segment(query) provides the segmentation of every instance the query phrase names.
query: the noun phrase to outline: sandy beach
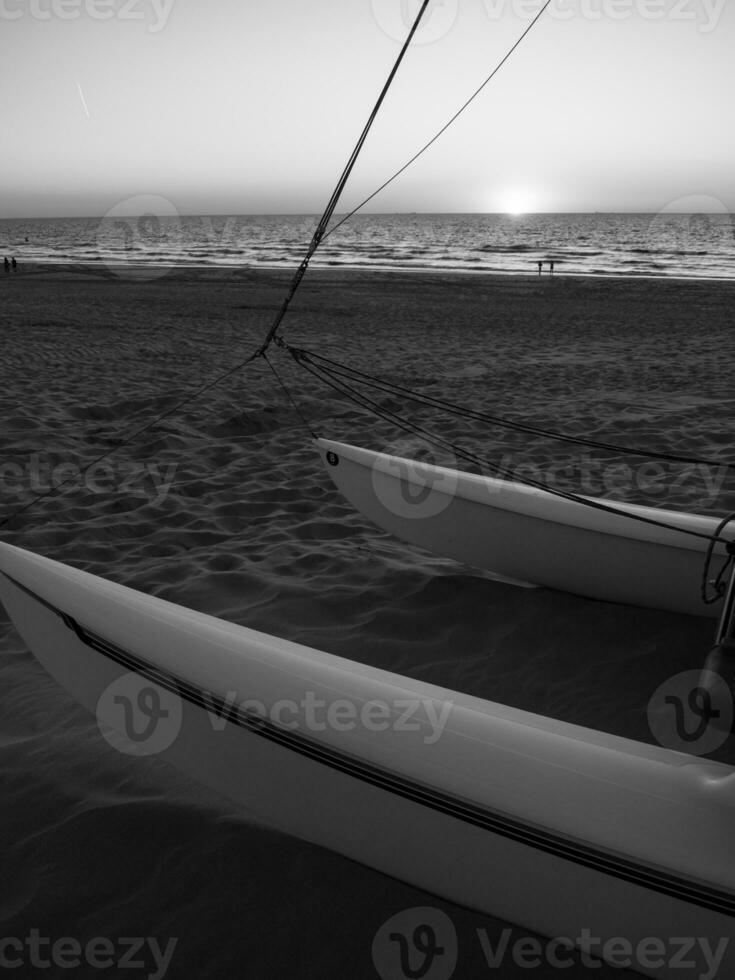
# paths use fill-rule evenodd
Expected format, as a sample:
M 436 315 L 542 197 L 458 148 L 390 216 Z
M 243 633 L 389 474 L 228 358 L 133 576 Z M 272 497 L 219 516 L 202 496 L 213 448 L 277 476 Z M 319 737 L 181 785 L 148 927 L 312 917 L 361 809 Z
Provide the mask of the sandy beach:
M 403 544 L 369 525 L 335 492 L 312 447 L 309 433 L 262 361 L 252 365 L 119 450 L 83 480 L 83 467 L 251 352 L 262 340 L 290 278 L 281 271 L 204 269 L 181 271 L 25 266 L 0 278 L 2 357 L 0 361 L 0 512 L 5 518 L 64 478 L 70 486 L 12 520 L 4 540 L 166 599 L 327 651 L 539 713 L 648 742 L 647 701 L 666 677 L 701 666 L 713 637 L 713 620 L 599 603 L 543 590 L 522 590 Z M 578 436 L 706 458 L 714 465 L 667 464 L 653 469 L 630 452 L 604 454 L 430 414 L 396 398 L 385 403 L 498 464 L 593 495 L 715 514 L 735 511 L 735 482 L 718 463 L 732 460 L 735 282 L 317 271 L 308 274 L 284 326 L 289 341 L 369 373 L 498 415 Z M 429 905 L 448 911 L 466 948 L 466 976 L 487 975 L 475 930 L 486 928 L 496 942 L 504 927 L 254 823 L 160 764 L 122 758 L 99 738 L 94 720 L 77 708 L 35 662 L 2 613 L 0 630 L 3 889 L 0 922 L 8 935 L 22 935 L 25 922 L 53 924 L 53 934 L 181 936 L 170 977 L 375 977 L 370 944 L 381 923 L 405 907 Z M 272 358 L 312 428 L 320 435 L 405 455 L 427 455 L 429 446 L 335 396 L 278 351 Z M 502 977 L 523 977 L 529 971 L 509 966 Z M 566 976 L 589 976 L 581 962 Z M 620 976 L 622 971 L 604 968 L 595 977 Z M 717 757 L 735 763 L 731 746 Z

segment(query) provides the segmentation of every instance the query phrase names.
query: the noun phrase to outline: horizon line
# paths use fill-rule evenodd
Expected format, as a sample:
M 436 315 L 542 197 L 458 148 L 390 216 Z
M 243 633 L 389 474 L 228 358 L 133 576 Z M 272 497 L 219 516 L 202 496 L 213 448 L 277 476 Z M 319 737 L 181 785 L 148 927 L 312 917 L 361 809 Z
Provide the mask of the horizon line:
M 518 212 L 508 211 L 421 211 L 414 210 L 400 211 L 370 211 L 357 214 L 351 217 L 436 216 L 480 216 L 514 218 L 543 215 L 556 216 L 579 215 L 634 215 L 647 216 L 663 214 L 679 215 L 709 214 L 734 217 L 731 211 L 679 211 L 627 209 L 599 210 L 576 209 L 574 210 L 531 210 Z M 316 211 L 212 211 L 198 210 L 174 215 L 160 215 L 163 220 L 204 217 L 216 218 L 249 217 L 281 217 L 318 218 L 320 213 Z M 110 214 L 71 214 L 49 215 L 0 216 L 0 221 L 103 220 Z M 115 214 L 116 219 L 134 218 L 144 216 L 132 212 L 128 214 Z M 349 211 L 335 212 L 335 217 L 344 217 Z

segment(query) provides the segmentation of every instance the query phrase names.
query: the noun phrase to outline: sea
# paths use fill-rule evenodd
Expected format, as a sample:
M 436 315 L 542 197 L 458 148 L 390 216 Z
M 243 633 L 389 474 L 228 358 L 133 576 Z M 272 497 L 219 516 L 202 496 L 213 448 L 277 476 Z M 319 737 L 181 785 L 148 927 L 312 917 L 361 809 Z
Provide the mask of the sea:
M 344 221 L 337 215 L 313 260 L 314 267 L 496 273 L 513 275 L 537 273 L 539 261 L 547 273 L 553 261 L 555 274 L 597 276 L 735 279 L 735 217 L 728 213 L 660 213 L 482 214 L 361 214 Z M 313 215 L 216 215 L 179 216 L 159 198 L 147 199 L 135 215 L 114 210 L 102 218 L 0 219 L 0 251 L 22 262 L 77 263 L 94 266 L 130 264 L 160 266 L 295 267 L 303 256 L 319 219 Z

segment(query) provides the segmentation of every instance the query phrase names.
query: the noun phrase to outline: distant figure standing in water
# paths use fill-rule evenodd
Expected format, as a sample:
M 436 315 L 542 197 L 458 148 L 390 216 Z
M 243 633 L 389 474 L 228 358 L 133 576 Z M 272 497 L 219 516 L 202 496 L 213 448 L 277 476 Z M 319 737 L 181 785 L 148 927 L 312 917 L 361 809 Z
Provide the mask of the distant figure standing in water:
M 554 275 L 555 264 L 553 260 L 551 260 L 550 263 L 550 275 Z
M 542 274 L 543 267 L 543 263 L 542 261 L 538 261 L 537 266 L 538 264 L 538 275 L 541 276 Z
M 16 260 L 15 257 L 12 257 L 12 266 L 13 272 L 17 271 L 18 265 Z
M 7 257 L 7 255 L 4 259 L 4 265 L 5 273 L 8 274 L 10 270 L 10 263 Z

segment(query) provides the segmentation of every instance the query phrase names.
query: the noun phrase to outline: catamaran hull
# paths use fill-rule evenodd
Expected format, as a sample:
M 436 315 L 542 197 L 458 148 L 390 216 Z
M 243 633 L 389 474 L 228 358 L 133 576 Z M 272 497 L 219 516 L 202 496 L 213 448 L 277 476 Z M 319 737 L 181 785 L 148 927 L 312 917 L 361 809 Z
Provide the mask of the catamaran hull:
M 675 530 L 656 527 L 521 485 L 421 463 L 320 438 L 317 444 L 328 472 L 340 492 L 373 523 L 404 541 L 519 583 L 551 588 L 591 598 L 704 616 L 717 616 L 721 604 L 706 605 L 701 599 L 701 582 L 708 541 L 688 534 L 688 530 L 704 536 L 713 535 L 719 522 L 713 518 L 629 505 L 614 504 L 626 513 L 673 525 Z M 713 569 L 721 565 L 723 549 L 718 545 Z
M 651 938 L 704 937 L 716 945 L 735 936 L 735 869 L 732 828 L 735 777 L 729 769 L 489 703 L 312 650 L 167 603 L 10 546 L 0 544 L 0 597 L 23 639 L 52 676 L 97 717 L 108 739 L 118 730 L 124 751 L 157 754 L 203 785 L 237 802 L 259 820 L 460 904 L 493 914 L 550 937 L 594 936 L 637 944 Z M 327 706 L 348 704 L 362 711 L 368 703 L 387 706 L 388 727 L 346 723 L 344 706 L 334 723 L 317 724 L 303 708 L 310 700 Z M 417 707 L 418 731 L 397 723 L 407 704 L 447 712 L 440 736 Z M 634 967 L 653 976 L 698 977 L 703 971 L 671 969 L 668 961 L 655 969 L 636 962 Z M 735 943 L 722 963 L 722 978 L 735 969 Z

